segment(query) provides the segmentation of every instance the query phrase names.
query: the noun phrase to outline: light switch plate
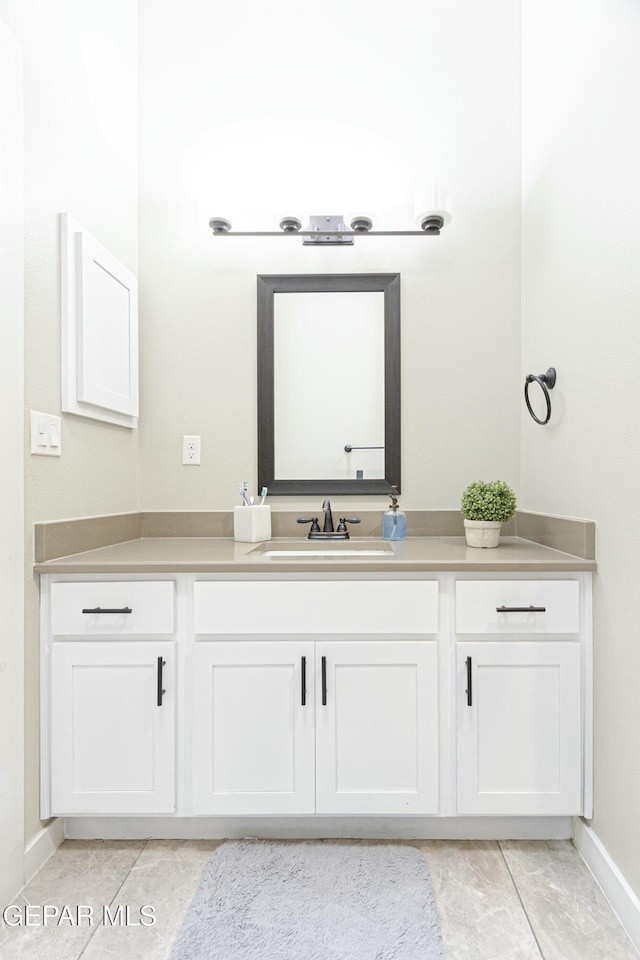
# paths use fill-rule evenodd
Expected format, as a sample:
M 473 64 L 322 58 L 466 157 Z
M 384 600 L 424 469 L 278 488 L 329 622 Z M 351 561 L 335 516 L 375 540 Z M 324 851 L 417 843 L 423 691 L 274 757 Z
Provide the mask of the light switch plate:
M 30 414 L 31 428 L 31 454 L 49 456 L 61 456 L 61 417 L 38 412 L 32 410 Z

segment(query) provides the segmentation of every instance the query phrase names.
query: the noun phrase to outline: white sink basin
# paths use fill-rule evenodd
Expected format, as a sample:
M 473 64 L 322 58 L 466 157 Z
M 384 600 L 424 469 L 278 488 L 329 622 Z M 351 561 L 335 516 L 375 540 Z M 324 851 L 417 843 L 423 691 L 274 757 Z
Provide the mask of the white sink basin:
M 393 556 L 394 552 L 392 546 L 384 541 L 352 541 L 316 541 L 306 540 L 301 542 L 263 543 L 249 551 L 250 554 L 266 558 L 317 557 L 360 557 Z

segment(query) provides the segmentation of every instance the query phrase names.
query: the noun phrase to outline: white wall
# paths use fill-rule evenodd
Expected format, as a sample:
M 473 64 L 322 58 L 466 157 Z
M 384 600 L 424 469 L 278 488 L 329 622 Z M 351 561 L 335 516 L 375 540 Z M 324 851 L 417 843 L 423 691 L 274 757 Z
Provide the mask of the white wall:
M 6 904 L 23 882 L 23 802 L 22 791 L 24 760 L 24 672 L 23 639 L 24 632 L 23 535 L 24 512 L 23 471 L 24 314 L 23 306 L 23 129 L 22 50 L 5 25 L 0 19 L 0 206 L 2 225 L 0 232 L 0 310 L 2 337 L 0 356 L 0 447 L 2 454 L 0 481 L 0 591 L 2 598 L 2 616 L 0 620 L 0 845 L 2 868 L 0 872 L 0 902 Z
M 554 414 L 549 427 L 538 427 L 525 415 L 522 424 L 522 506 L 531 510 L 586 517 L 597 521 L 598 557 L 595 597 L 595 812 L 593 828 L 635 891 L 640 894 L 640 752 L 638 748 L 640 648 L 636 601 L 638 590 L 640 520 L 635 507 L 640 481 L 640 133 L 637 117 L 640 85 L 640 6 L 633 0 L 523 0 L 523 373 L 545 371 L 550 364 L 557 368 L 559 382 L 552 395 Z
M 137 268 L 137 9 L 132 0 L 114 0 L 105 6 L 77 0 L 59 0 L 55 4 L 34 0 L 0 0 L 0 13 L 23 46 L 25 86 L 25 350 L 26 410 L 60 413 L 60 270 L 58 213 L 68 211 L 135 272 Z M 40 829 L 38 810 L 39 693 L 38 602 L 37 587 L 31 572 L 33 525 L 36 521 L 137 509 L 137 432 L 66 415 L 63 419 L 61 459 L 27 455 L 25 489 L 26 590 L 25 683 L 25 837 L 29 842 Z
M 254 0 L 235 5 L 200 0 L 170 0 L 140 0 L 140 267 L 142 326 L 141 506 L 145 509 L 225 509 L 237 501 L 238 482 L 256 477 L 255 277 L 258 273 L 397 272 L 402 273 L 403 507 L 456 508 L 463 487 L 474 478 L 502 478 L 518 486 L 519 372 L 520 104 L 519 8 L 510 0 L 435 5 L 418 0 L 402 0 L 391 7 L 382 0 L 328 0 L 320 6 L 285 0 L 275 6 Z M 308 249 L 299 240 L 214 239 L 207 225 L 211 215 L 226 215 L 237 228 L 276 228 L 282 214 L 373 212 L 378 227 L 414 227 L 414 188 L 444 179 L 451 198 L 454 221 L 440 238 L 362 239 L 351 249 Z M 181 465 L 181 434 L 202 435 L 202 467 Z M 336 341 L 334 377 L 349 376 Z M 382 505 L 384 498 L 369 498 L 368 506 Z

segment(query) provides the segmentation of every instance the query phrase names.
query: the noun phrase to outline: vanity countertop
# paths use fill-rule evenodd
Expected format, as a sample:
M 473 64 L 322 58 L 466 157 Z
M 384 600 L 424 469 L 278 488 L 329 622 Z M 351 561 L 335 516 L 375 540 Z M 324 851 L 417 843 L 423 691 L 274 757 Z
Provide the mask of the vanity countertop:
M 227 537 L 144 537 L 36 563 L 33 571 L 38 574 L 151 574 L 182 573 L 371 573 L 447 571 L 552 572 L 596 570 L 596 562 L 517 537 L 502 537 L 499 547 L 490 549 L 468 548 L 464 537 L 435 537 L 414 537 L 392 543 L 394 554 L 373 556 L 326 556 L 266 557 L 253 552 L 260 544 L 236 542 Z M 286 541 L 294 548 L 305 540 L 299 538 Z M 270 543 L 284 545 L 285 539 L 274 539 Z M 353 537 L 352 544 L 364 544 L 363 540 Z

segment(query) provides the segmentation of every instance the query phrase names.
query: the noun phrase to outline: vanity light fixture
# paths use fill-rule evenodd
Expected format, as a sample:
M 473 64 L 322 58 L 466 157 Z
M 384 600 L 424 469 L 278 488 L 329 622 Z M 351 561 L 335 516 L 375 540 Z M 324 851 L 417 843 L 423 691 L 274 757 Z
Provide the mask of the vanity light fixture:
M 311 215 L 308 226 L 303 231 L 301 221 L 294 216 L 285 216 L 280 222 L 280 231 L 232 231 L 231 223 L 226 218 L 212 217 L 208 223 L 215 236 L 259 236 L 268 237 L 296 235 L 302 237 L 304 245 L 353 245 L 355 236 L 438 236 L 445 223 L 449 222 L 451 216 L 444 211 L 438 210 L 421 214 L 417 222 L 420 230 L 373 230 L 373 220 L 367 215 L 357 215 L 352 218 L 349 226 L 344 222 L 343 215 Z

